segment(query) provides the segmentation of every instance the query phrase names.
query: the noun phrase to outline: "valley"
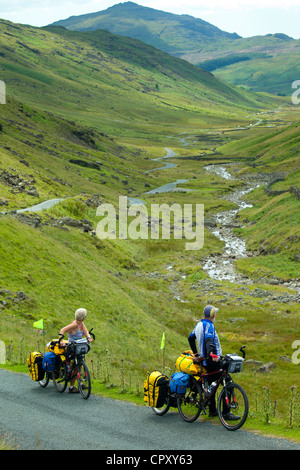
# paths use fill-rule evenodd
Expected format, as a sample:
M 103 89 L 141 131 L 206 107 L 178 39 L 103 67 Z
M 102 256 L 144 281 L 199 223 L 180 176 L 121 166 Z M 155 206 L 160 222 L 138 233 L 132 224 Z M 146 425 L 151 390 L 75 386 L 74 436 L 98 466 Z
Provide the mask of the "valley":
M 299 188 L 299 127 L 300 109 L 284 97 L 246 91 L 224 83 L 209 73 L 136 40 L 101 31 L 69 31 L 59 27 L 34 28 L 1 20 L 0 77 L 7 85 L 7 105 L 0 105 L 0 247 L 1 259 L 0 286 L 1 340 L 7 344 L 9 366 L 20 367 L 29 351 L 57 336 L 59 329 L 73 318 L 75 309 L 82 305 L 88 310 L 87 325 L 94 328 L 96 336 L 89 359 L 93 374 L 93 390 L 141 401 L 141 385 L 148 370 L 162 367 L 161 335 L 166 334 L 165 363 L 168 371 L 172 372 L 177 355 L 188 348 L 187 336 L 201 317 L 204 304 L 213 303 L 220 309 L 216 325 L 224 351 L 235 352 L 245 343 L 248 362 L 239 378 L 249 395 L 254 418 L 256 404 L 264 386 L 269 386 L 272 401 L 277 400 L 277 419 L 284 420 L 288 412 L 290 387 L 299 383 L 298 367 L 292 362 L 292 344 L 299 336 L 299 281 L 300 225 L 298 192 L 290 188 Z M 98 223 L 97 207 L 104 202 L 117 206 L 120 195 L 127 196 L 130 204 L 142 200 L 148 209 L 151 204 L 204 204 L 204 246 L 200 251 L 185 250 L 185 239 L 171 239 L 102 240 L 93 235 Z M 267 374 L 256 373 L 252 361 L 264 364 L 273 362 L 275 367 Z M 51 200 L 58 202 L 36 213 L 23 210 Z M 45 321 L 44 337 L 31 325 L 41 318 Z

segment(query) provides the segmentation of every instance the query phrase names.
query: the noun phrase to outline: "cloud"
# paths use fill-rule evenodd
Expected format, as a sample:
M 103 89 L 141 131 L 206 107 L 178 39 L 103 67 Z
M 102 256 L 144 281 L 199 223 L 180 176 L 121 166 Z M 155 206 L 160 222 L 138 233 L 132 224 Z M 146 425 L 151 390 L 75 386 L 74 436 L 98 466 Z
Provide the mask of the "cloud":
M 227 12 L 234 11 L 242 12 L 271 9 L 270 12 L 276 9 L 284 11 L 289 11 L 295 8 L 299 8 L 299 0 L 225 0 L 186 0 L 183 2 L 174 2 L 174 0 L 133 0 L 139 4 L 148 7 L 178 14 L 188 14 L 199 18 L 205 14 L 222 11 Z
M 182 3 L 181 6 L 175 6 L 174 1 L 164 0 L 159 1 L 157 0 L 145 0 L 137 3 L 149 6 L 150 7 L 155 4 L 160 5 L 160 9 L 164 9 L 165 11 L 167 5 L 172 9 L 176 8 L 179 9 L 189 10 L 191 8 L 195 9 L 196 8 L 220 8 L 225 10 L 230 9 L 238 9 L 242 10 L 246 8 L 256 9 L 259 8 L 284 8 L 299 7 L 299 0 L 231 0 L 227 0 L 225 3 L 224 0 L 209 0 L 209 2 L 206 0 L 188 0 Z

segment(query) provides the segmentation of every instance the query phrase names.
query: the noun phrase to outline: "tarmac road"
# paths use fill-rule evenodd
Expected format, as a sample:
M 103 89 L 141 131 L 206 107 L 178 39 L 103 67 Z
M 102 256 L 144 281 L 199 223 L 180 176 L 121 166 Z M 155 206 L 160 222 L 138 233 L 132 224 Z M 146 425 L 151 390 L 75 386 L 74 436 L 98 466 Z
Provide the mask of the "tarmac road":
M 69 394 L 67 390 L 62 394 L 56 391 L 51 381 L 44 389 L 30 379 L 29 375 L 0 370 L 0 434 L 5 433 L 14 440 L 20 450 L 103 450 L 115 452 L 119 450 L 144 450 L 159 451 L 170 450 L 185 451 L 209 449 L 217 450 L 300 450 L 300 445 L 294 444 L 286 440 L 259 436 L 242 430 L 231 432 L 221 426 L 199 420 L 193 423 L 186 423 L 175 413 L 170 411 L 163 417 L 155 415 L 151 408 L 99 397 L 92 395 L 86 401 L 78 394 Z

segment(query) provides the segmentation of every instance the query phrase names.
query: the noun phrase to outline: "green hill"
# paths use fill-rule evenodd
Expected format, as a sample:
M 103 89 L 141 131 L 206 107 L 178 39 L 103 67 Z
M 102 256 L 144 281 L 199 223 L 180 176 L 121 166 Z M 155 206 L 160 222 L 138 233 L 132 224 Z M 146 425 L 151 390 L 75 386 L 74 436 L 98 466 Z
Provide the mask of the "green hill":
M 291 92 L 291 85 L 300 72 L 299 60 L 300 48 L 300 40 L 294 40 L 286 36 L 278 34 L 270 34 L 265 36 L 259 36 L 251 38 L 246 38 L 235 41 L 228 42 L 213 51 L 210 50 L 202 55 L 197 53 L 185 56 L 184 58 L 190 59 L 192 63 L 196 63 L 201 67 L 207 70 L 212 71 L 214 75 L 227 82 L 241 87 L 255 91 L 263 91 L 277 95 L 285 95 L 290 96 Z M 205 59 L 209 56 L 209 60 Z
M 221 124 L 224 116 L 232 122 L 242 119 L 242 114 L 248 115 L 251 110 L 264 107 L 269 102 L 272 106 L 272 101 L 263 96 L 250 94 L 222 83 L 212 75 L 184 61 L 173 57 L 141 42 L 133 39 L 116 36 L 104 31 L 88 32 L 73 32 L 60 27 L 51 27 L 42 29 L 23 26 L 1 21 L 1 77 L 5 81 L 8 94 L 25 103 L 67 118 L 71 115 L 79 122 L 95 126 L 100 130 L 110 135 L 116 133 L 122 136 L 131 134 L 148 135 L 160 134 L 163 127 L 167 136 L 170 131 L 168 123 L 172 122 L 179 132 L 186 128 L 186 112 L 189 112 L 189 128 Z
M 142 6 L 132 2 L 124 2 L 113 6 L 105 10 L 89 14 L 77 16 L 72 16 L 68 19 L 57 21 L 53 25 L 66 27 L 71 30 L 83 31 L 90 30 L 104 29 L 115 34 L 127 36 L 138 39 L 157 48 L 174 55 L 180 55 L 185 51 L 194 49 L 195 45 L 203 41 L 207 42 L 211 40 L 217 41 L 225 38 L 236 39 L 240 37 L 236 34 L 228 33 L 201 19 L 195 18 L 189 15 L 178 15 Z

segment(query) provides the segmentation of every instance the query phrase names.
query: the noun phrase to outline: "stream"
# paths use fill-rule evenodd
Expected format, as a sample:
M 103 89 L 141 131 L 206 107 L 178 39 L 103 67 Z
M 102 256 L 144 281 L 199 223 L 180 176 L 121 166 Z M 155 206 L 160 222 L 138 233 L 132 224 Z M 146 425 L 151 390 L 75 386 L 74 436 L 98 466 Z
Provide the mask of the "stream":
M 260 183 L 247 182 L 239 189 L 223 197 L 237 204 L 238 208 L 218 213 L 213 217 L 214 221 L 212 225 L 207 227 L 211 232 L 221 240 L 225 242 L 225 246 L 222 253 L 206 259 L 203 269 L 208 274 L 210 278 L 218 280 L 228 280 L 232 282 L 243 282 L 249 279 L 245 276 L 236 272 L 234 264 L 235 260 L 239 258 L 244 258 L 248 256 L 245 241 L 233 233 L 233 228 L 237 226 L 236 219 L 237 213 L 247 207 L 252 207 L 250 203 L 245 202 L 244 197 L 255 188 L 264 183 L 264 181 Z M 175 191 L 191 191 L 191 190 L 176 187 L 181 184 L 186 183 L 189 179 L 179 179 L 175 181 L 143 193 L 146 194 L 154 194 Z M 228 180 L 233 180 L 235 179 L 227 170 L 225 165 L 206 165 L 205 170 Z M 176 156 L 176 153 L 165 147 L 167 154 L 163 157 L 152 159 L 155 161 L 161 161 L 167 158 Z M 172 168 L 176 167 L 176 164 L 166 162 L 163 167 L 155 168 L 147 171 L 147 173 L 158 170 Z M 130 205 L 141 204 L 146 204 L 142 199 L 134 198 L 128 198 Z M 168 269 L 172 269 L 171 264 Z
M 185 183 L 189 181 L 188 179 L 179 179 L 174 182 L 168 183 L 167 184 L 157 188 L 155 188 L 142 194 L 153 194 L 169 192 L 176 191 L 193 191 L 189 189 L 177 187 L 179 185 Z M 177 154 L 169 148 L 165 148 L 166 152 L 165 156 L 153 159 L 151 161 L 163 161 L 164 159 L 171 158 L 177 156 Z M 146 173 L 147 173 L 164 169 L 176 168 L 176 163 L 164 162 L 164 166 L 147 170 Z M 128 197 L 128 201 L 130 205 L 141 205 L 145 204 L 145 201 L 136 197 L 132 198 Z
M 247 183 L 242 187 L 227 195 L 223 198 L 237 204 L 238 208 L 217 213 L 214 219 L 213 227 L 207 227 L 211 232 L 221 240 L 226 242 L 222 253 L 211 257 L 206 260 L 203 268 L 212 279 L 221 280 L 228 280 L 232 282 L 242 282 L 249 278 L 236 272 L 234 264 L 235 260 L 240 258 L 244 258 L 248 256 L 245 241 L 234 234 L 233 229 L 239 226 L 236 221 L 236 214 L 247 207 L 252 207 L 250 203 L 245 202 L 244 197 L 254 189 L 264 183 L 251 183 Z M 208 172 L 216 174 L 226 179 L 234 179 L 224 165 L 210 165 L 205 168 Z

